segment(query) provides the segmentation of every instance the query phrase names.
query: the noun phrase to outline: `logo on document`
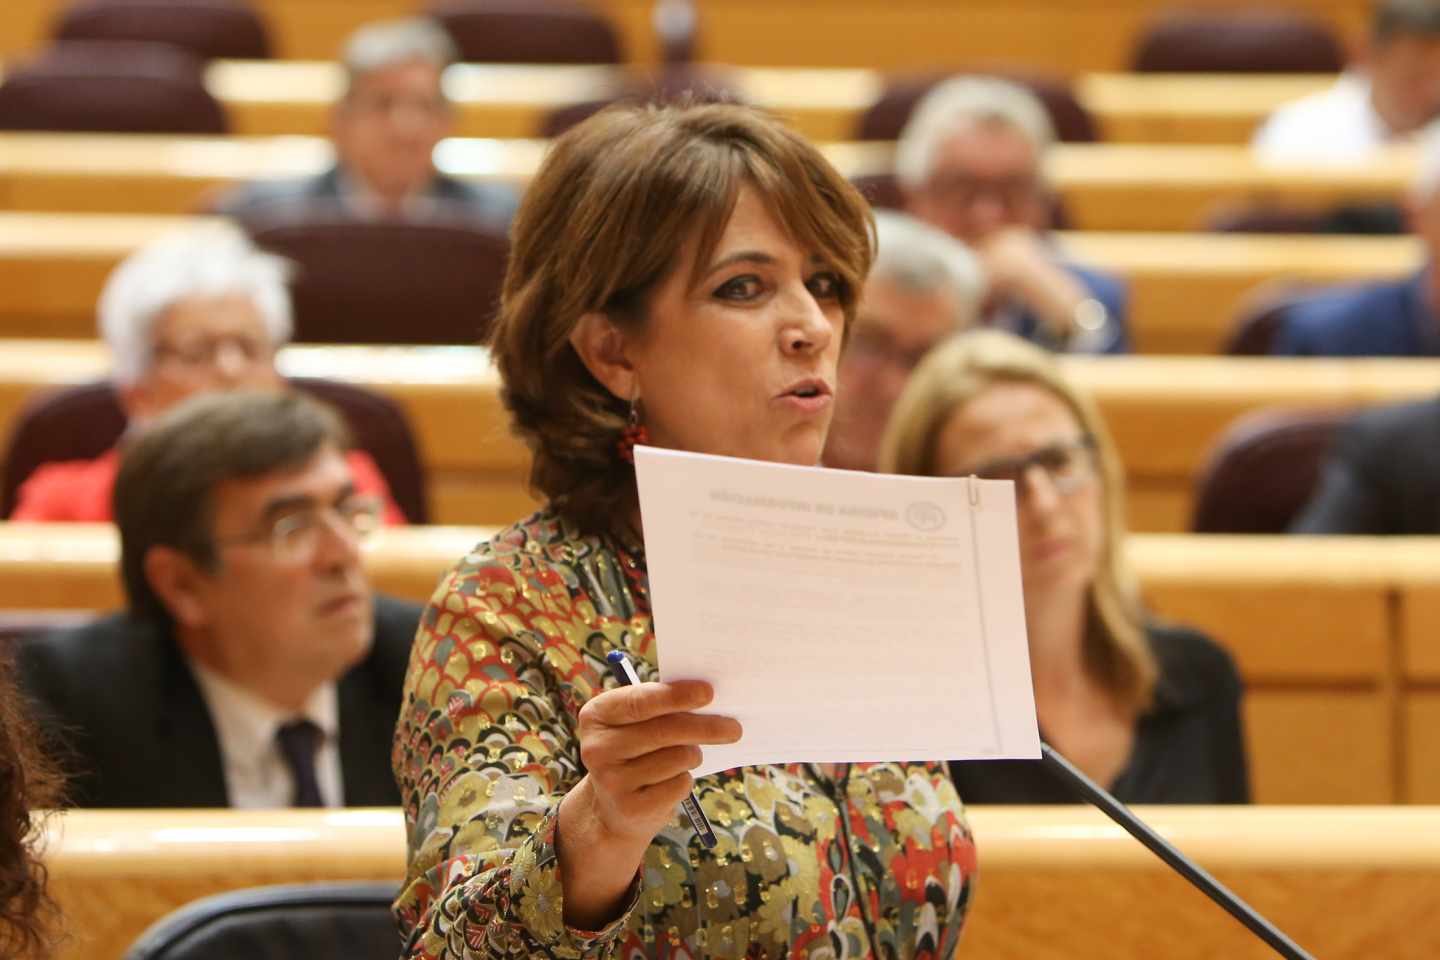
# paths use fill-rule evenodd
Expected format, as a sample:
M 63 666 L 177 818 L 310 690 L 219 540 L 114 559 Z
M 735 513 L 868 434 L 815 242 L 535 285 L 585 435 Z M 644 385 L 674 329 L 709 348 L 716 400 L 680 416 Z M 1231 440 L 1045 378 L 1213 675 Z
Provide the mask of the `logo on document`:
M 905 514 L 906 520 L 913 528 L 922 532 L 933 532 L 939 530 L 945 525 L 947 518 L 943 509 L 936 503 L 925 501 L 918 501 L 910 504 L 907 508 Z

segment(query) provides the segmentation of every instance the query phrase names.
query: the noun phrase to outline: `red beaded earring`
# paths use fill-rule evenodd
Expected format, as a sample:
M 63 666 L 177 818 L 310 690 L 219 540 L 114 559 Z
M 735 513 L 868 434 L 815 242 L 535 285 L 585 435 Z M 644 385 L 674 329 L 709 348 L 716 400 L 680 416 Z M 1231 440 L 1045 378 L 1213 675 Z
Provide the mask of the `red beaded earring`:
M 649 434 L 645 426 L 640 421 L 638 396 L 631 400 L 626 425 L 623 429 L 617 444 L 618 453 L 621 459 L 628 463 L 634 463 L 634 446 L 649 443 Z

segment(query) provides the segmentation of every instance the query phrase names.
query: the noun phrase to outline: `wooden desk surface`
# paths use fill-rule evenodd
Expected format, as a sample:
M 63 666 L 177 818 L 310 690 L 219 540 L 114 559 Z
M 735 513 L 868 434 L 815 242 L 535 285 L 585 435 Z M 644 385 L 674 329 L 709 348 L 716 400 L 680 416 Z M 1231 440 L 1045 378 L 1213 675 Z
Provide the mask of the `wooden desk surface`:
M 1317 285 L 1360 282 L 1403 275 L 1420 268 L 1424 250 L 1414 237 L 1334 236 L 1095 232 L 1056 233 L 1057 244 L 1078 261 L 1123 278 L 1129 284 L 1131 325 L 1136 352 L 1151 354 L 1214 354 L 1225 340 L 1244 301 L 1260 285 L 1280 280 Z M 109 214 L 0 212 L 0 337 L 95 337 L 94 306 L 111 270 L 133 250 L 167 232 L 203 222 L 204 218 Z
M 1230 649 L 1246 685 L 1245 723 L 1254 798 L 1265 803 L 1440 802 L 1440 782 L 1427 763 L 1440 753 L 1440 731 L 1432 725 L 1404 725 L 1401 714 L 1433 712 L 1440 700 L 1431 670 L 1437 659 L 1434 626 L 1435 597 L 1440 596 L 1440 540 L 1403 541 L 1356 538 L 1210 537 L 1136 534 L 1127 542 L 1147 603 L 1160 617 L 1200 628 Z M 0 524 L 0 609 L 117 609 L 123 602 L 117 575 L 118 540 L 110 525 Z M 492 532 L 474 527 L 384 528 L 367 545 L 366 564 L 377 590 L 424 603 L 442 573 Z
M 1333 75 L 1234 75 L 1087 73 L 1073 79 L 1075 98 L 1096 117 L 1103 140 L 1114 143 L 1247 144 L 1258 124 L 1277 107 L 1333 84 Z M 446 88 L 455 106 L 456 136 L 518 138 L 538 136 L 544 119 L 557 108 L 617 95 L 638 71 L 614 67 L 461 64 L 447 72 Z M 326 135 L 330 106 L 343 91 L 343 71 L 334 61 L 222 61 L 210 66 L 207 83 L 212 93 L 224 104 L 233 133 L 241 135 Z M 712 68 L 747 101 L 777 113 L 812 139 L 835 142 L 854 136 L 861 114 L 883 94 L 891 75 L 867 68 L 717 67 Z
M 1191 485 L 1216 439 L 1239 415 L 1269 407 L 1350 408 L 1419 399 L 1440 392 L 1440 364 L 1433 360 L 1338 360 L 1206 357 L 1064 358 L 1067 373 L 1096 398 L 1120 449 L 1127 470 L 1131 524 L 1136 530 L 1183 530 L 1188 522 Z M 483 348 L 295 347 L 282 350 L 280 365 L 290 375 L 341 378 L 380 390 L 397 401 L 413 421 L 422 460 L 430 472 L 434 516 L 441 523 L 503 523 L 518 515 L 527 501 L 522 487 L 529 454 L 508 431 L 508 419 L 498 398 L 498 379 Z M 23 404 L 40 391 L 103 377 L 109 362 L 97 341 L 0 340 L 0 436 L 5 434 Z
M 1062 197 L 1073 228 L 1088 230 L 1195 230 L 1220 210 L 1240 204 L 1265 202 L 1300 207 L 1323 207 L 1344 201 L 1394 201 L 1413 176 L 1415 157 L 1411 147 L 1394 146 L 1363 167 L 1271 166 L 1256 161 L 1245 147 L 1178 144 L 1061 144 L 1047 160 L 1051 180 Z M 328 142 L 314 137 L 262 138 L 13 133 L 0 135 L 0 209 L 42 212 L 138 213 L 180 214 L 195 211 L 213 192 L 239 180 L 308 175 L 326 168 L 333 154 Z M 437 167 L 461 178 L 502 180 L 522 185 L 534 172 L 544 152 L 544 141 L 454 138 L 436 148 Z M 894 144 L 830 142 L 821 147 L 842 174 L 857 176 L 887 172 Z
M 1161 614 L 1216 633 L 1235 653 L 1246 676 L 1256 682 L 1372 682 L 1389 671 L 1387 593 L 1440 590 L 1439 541 L 1422 538 L 1417 545 L 1373 538 L 1310 538 L 1132 534 L 1128 547 L 1148 602 Z M 0 609 L 117 609 L 124 601 L 116 570 L 119 552 L 118 537 L 110 524 L 0 524 Z M 444 571 L 494 532 L 491 528 L 430 526 L 383 528 L 366 545 L 366 564 L 377 590 L 424 603 Z M 1323 605 L 1306 601 L 1320 594 L 1327 598 Z
M 261 884 L 329 880 L 401 880 L 405 853 L 403 820 L 399 809 L 335 811 L 73 811 L 48 822 L 51 882 L 75 934 L 62 958 L 115 959 L 148 924 L 188 901 L 226 890 Z M 1440 810 L 1428 807 L 1138 807 L 1139 815 L 1313 953 L 1331 960 L 1427 960 L 1440 950 L 1440 929 L 1430 921 L 1440 882 Z M 1088 807 L 996 807 L 968 810 L 980 855 L 980 877 L 958 956 L 1024 960 L 1260 958 L 1272 956 L 1218 908 L 1168 871 L 1119 828 Z
M 697 0 L 700 24 L 698 56 L 706 60 L 754 65 L 835 66 L 914 69 L 916 65 L 1005 63 L 1061 73 L 1128 69 L 1130 48 L 1146 21 L 1162 8 L 1158 0 L 1111 0 L 1102 4 L 1055 5 L 1051 0 L 970 0 L 962 5 L 936 0 L 879 3 L 874 0 L 831 0 L 821 16 L 808 6 L 761 0 Z M 270 27 L 278 58 L 334 58 L 349 32 L 366 22 L 414 14 L 416 0 L 253 0 Z M 0 57 L 26 51 L 42 43 L 62 0 L 9 0 L 0 6 Z M 590 0 L 609 13 L 619 27 L 629 59 L 642 63 L 657 63 L 660 51 L 652 28 L 652 0 Z M 1291 0 L 1285 6 L 1306 11 L 1333 25 L 1345 40 L 1359 47 L 1368 23 L 1368 0 Z M 1191 0 L 1187 7 L 1233 6 L 1233 0 Z

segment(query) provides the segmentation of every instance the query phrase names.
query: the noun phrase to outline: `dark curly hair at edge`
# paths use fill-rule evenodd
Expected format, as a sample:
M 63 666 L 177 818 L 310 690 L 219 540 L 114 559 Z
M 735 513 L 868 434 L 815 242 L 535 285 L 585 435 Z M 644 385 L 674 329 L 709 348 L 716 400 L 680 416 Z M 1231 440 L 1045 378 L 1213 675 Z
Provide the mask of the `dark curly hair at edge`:
M 61 780 L 53 764 L 39 750 L 40 738 L 27 712 L 26 704 L 15 683 L 13 662 L 8 655 L 0 656 L 0 819 L 4 819 L 0 835 L 0 957 L 47 957 L 55 936 L 56 907 L 46 892 L 46 870 L 38 855 L 43 826 L 35 811 L 55 808 L 61 796 Z

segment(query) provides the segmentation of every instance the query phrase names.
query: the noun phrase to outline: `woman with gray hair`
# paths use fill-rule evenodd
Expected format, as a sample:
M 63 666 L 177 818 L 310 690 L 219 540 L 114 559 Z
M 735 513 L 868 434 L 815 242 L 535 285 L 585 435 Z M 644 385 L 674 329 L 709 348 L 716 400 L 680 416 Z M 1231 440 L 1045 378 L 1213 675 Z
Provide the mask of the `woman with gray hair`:
M 146 422 L 193 395 L 219 390 L 283 388 L 285 382 L 275 367 L 276 354 L 292 333 L 291 303 L 286 285 L 292 269 L 287 261 L 256 249 L 244 234 L 230 225 L 213 225 L 166 235 L 130 255 L 109 277 L 99 300 L 99 328 L 113 358 L 113 380 L 119 400 L 132 426 Z M 42 464 L 21 486 L 11 520 L 38 522 L 103 522 L 111 519 L 111 493 L 119 461 L 118 447 L 95 459 Z M 374 462 L 362 451 L 350 451 L 349 462 L 360 489 L 385 497 L 387 522 L 405 522 Z
M 824 465 L 844 469 L 874 471 L 881 438 L 893 407 L 914 368 L 932 347 L 947 337 L 976 325 L 986 290 L 985 274 L 977 258 L 963 243 L 907 215 L 892 211 L 876 210 L 877 254 L 857 311 L 857 322 L 839 366 L 836 411 L 823 456 Z

